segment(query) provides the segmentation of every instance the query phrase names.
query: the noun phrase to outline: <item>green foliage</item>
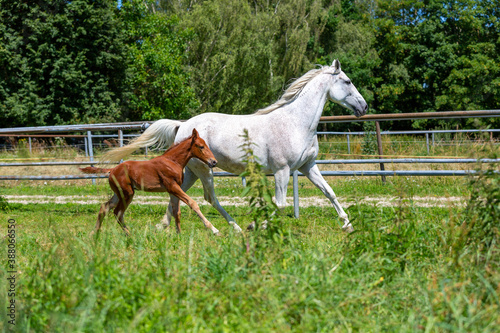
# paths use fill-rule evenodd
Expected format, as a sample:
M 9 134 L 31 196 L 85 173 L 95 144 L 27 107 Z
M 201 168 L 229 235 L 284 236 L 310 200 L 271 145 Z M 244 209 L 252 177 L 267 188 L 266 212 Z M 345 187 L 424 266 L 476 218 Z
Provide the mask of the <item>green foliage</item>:
M 339 1 L 327 2 L 318 0 L 270 1 L 206 0 L 202 1 L 140 0 L 123 0 L 119 9 L 113 1 L 98 0 L 52 1 L 0 0 L 0 120 L 9 126 L 41 125 L 167 118 L 185 119 L 202 112 L 220 112 L 232 114 L 248 114 L 268 105 L 278 98 L 288 83 L 319 63 L 325 65 L 339 58 L 343 68 L 369 104 L 371 113 L 391 113 L 500 108 L 500 23 L 498 12 L 500 1 L 421 1 L 413 0 Z M 413 127 L 430 129 L 443 122 L 438 120 L 421 120 L 412 122 L 395 122 L 392 129 Z M 349 111 L 333 103 L 327 103 L 324 115 L 345 114 Z M 452 126 L 475 126 L 470 119 L 446 120 Z M 481 119 L 481 125 L 499 126 L 498 118 Z M 361 125 L 353 122 L 347 128 L 359 130 Z M 345 129 L 345 125 L 332 124 L 327 127 Z
M 499 94 L 498 73 L 500 66 L 498 52 L 500 32 L 498 18 L 499 1 L 426 1 L 402 1 L 384 0 L 378 1 L 377 16 L 373 21 L 376 30 L 378 54 L 383 61 L 378 75 L 381 79 L 374 106 L 381 112 L 410 112 L 454 110 L 495 109 L 499 107 Z M 415 128 L 428 126 L 427 122 L 415 122 Z
M 377 150 L 377 144 L 375 132 L 376 128 L 375 127 L 375 122 L 369 121 L 365 121 L 363 124 L 363 130 L 364 132 L 362 146 L 362 150 L 363 154 L 368 155 L 375 155 L 375 154 Z
M 281 95 L 282 89 L 290 78 L 297 77 L 310 68 L 315 57 L 316 42 L 324 25 L 324 15 L 320 0 L 301 0 L 292 2 L 272 3 L 265 1 L 256 1 L 252 3 L 246 1 L 230 0 L 218 1 L 210 0 L 197 3 L 186 12 L 179 11 L 182 26 L 193 30 L 196 36 L 189 46 L 189 62 L 192 69 L 194 88 L 201 101 L 201 112 L 210 111 L 234 114 L 248 114 L 271 103 Z
M 277 25 L 272 16 L 265 12 L 253 13 L 249 3 L 245 1 L 231 0 L 222 1 L 204 1 L 197 4 L 188 13 L 183 16 L 181 25 L 185 28 L 192 29 L 196 36 L 189 45 L 189 61 L 193 78 L 193 86 L 201 102 L 200 112 L 209 111 L 236 114 L 249 113 L 264 105 L 264 101 L 272 99 L 283 79 L 276 72 L 276 65 L 278 61 L 271 41 Z
M 19 1 L 1 0 L 0 5 L 0 116 L 1 123 L 11 126 L 25 126 L 76 123 L 89 123 L 99 121 L 115 121 L 120 118 L 123 99 L 127 92 L 126 85 L 127 54 L 121 21 L 117 19 L 115 4 L 110 1 L 101 0 L 93 1 L 84 0 L 66 1 Z
M 128 117 L 132 119 L 157 120 L 162 118 L 177 119 L 189 119 L 199 104 L 193 90 L 189 85 L 190 76 L 185 67 L 187 42 L 193 37 L 189 29 L 179 29 L 179 19 L 174 15 L 168 15 L 162 12 L 155 12 L 156 1 L 131 0 L 124 2 L 120 11 L 121 17 L 125 24 L 129 49 L 129 55 L 132 60 L 129 70 L 131 74 L 131 88 L 133 92 L 127 105 Z

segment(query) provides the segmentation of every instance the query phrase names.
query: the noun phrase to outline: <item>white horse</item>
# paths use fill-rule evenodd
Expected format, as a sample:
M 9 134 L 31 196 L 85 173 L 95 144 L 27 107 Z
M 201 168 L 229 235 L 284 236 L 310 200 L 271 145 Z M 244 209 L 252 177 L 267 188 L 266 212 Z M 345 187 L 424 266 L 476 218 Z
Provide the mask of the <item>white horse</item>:
M 322 176 L 315 162 L 318 152 L 318 143 L 316 129 L 327 99 L 337 103 L 352 111 L 358 117 L 365 114 L 368 107 L 364 99 L 342 70 L 339 61 L 335 60 L 331 66 L 325 66 L 311 70 L 291 84 L 280 99 L 275 103 L 250 115 L 232 115 L 213 113 L 200 114 L 184 122 L 165 119 L 156 121 L 139 137 L 131 141 L 129 145 L 111 151 L 102 159 L 112 161 L 118 161 L 138 148 L 155 145 L 163 147 L 177 143 L 188 137 L 195 127 L 208 144 L 218 162 L 219 168 L 238 175 L 245 170 L 245 165 L 242 161 L 242 152 L 240 147 L 243 143 L 242 134 L 247 128 L 251 141 L 256 144 L 253 152 L 262 166 L 263 172 L 274 174 L 276 203 L 280 208 L 286 206 L 286 193 L 291 171 L 299 170 L 330 200 L 343 223 L 343 230 L 352 232 L 352 227 L 347 216 L 331 188 Z M 182 190 L 187 191 L 199 178 L 203 185 L 205 199 L 238 231 L 242 231 L 235 221 L 218 202 L 214 189 L 213 176 L 208 166 L 193 158 L 186 167 Z M 172 208 L 171 203 L 159 227 L 168 227 L 170 223 Z

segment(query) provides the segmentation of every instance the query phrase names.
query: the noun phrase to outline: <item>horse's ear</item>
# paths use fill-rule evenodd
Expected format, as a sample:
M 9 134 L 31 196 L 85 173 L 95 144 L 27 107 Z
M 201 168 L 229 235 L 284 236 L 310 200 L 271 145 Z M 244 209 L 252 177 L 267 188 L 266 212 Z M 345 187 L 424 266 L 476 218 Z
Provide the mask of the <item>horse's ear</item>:
M 195 138 L 199 136 L 199 135 L 196 129 L 194 128 L 193 127 L 192 136 L 194 138 Z
M 335 59 L 332 64 L 332 66 L 334 70 L 334 74 L 337 74 L 341 72 L 341 65 L 338 59 Z

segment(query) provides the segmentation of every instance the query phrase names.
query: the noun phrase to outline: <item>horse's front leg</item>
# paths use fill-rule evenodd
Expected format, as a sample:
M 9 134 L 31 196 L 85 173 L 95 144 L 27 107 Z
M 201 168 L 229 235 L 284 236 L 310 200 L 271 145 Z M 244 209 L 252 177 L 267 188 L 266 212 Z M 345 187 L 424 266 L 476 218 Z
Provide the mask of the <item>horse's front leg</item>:
M 275 191 L 276 203 L 280 210 L 286 206 L 286 201 L 287 189 L 289 181 L 290 175 L 290 169 L 287 165 L 282 169 L 277 171 L 274 176 L 275 180 Z
M 338 201 L 336 196 L 334 192 L 327 182 L 323 178 L 318 167 L 315 163 L 312 163 L 299 169 L 314 185 L 320 189 L 323 193 L 331 202 L 338 214 L 343 223 L 342 229 L 347 232 L 352 232 L 354 230 L 349 220 L 347 215 Z

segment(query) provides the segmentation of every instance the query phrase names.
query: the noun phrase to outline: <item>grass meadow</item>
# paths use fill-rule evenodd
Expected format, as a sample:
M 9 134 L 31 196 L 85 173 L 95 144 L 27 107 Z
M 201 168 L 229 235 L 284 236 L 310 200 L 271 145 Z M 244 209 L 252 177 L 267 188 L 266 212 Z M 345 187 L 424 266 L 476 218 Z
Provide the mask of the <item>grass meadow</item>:
M 293 207 L 288 207 L 277 215 L 274 228 L 236 234 L 213 208 L 203 205 L 202 211 L 224 236 L 215 238 L 186 206 L 182 206 L 182 234 L 177 234 L 174 229 L 158 232 L 155 227 L 165 212 L 165 205 L 144 205 L 131 203 L 125 218 L 133 236 L 126 238 L 113 217 L 106 217 L 100 237 L 90 237 L 100 204 L 16 203 L 0 204 L 2 267 L 0 279 L 0 328 L 4 331 L 29 332 L 498 332 L 500 325 L 500 255 L 499 251 L 500 183 L 499 176 L 491 172 L 474 180 L 456 177 L 390 177 L 385 185 L 377 177 L 328 178 L 330 183 L 342 201 L 354 201 L 347 210 L 356 231 L 350 234 L 343 233 L 334 208 L 317 206 L 301 207 L 299 219 L 293 218 Z M 110 192 L 102 179 L 95 186 L 87 180 L 75 182 L 3 182 L 0 195 L 99 196 L 105 201 Z M 15 286 L 16 326 L 9 324 L 9 277 L 7 261 L 9 219 L 15 219 Z M 238 196 L 242 189 L 240 179 L 218 178 L 216 187 L 219 196 Z M 414 199 L 419 196 L 464 197 L 466 205 L 447 202 L 441 206 L 419 206 Z M 253 220 L 246 206 L 225 206 L 227 210 L 243 228 Z M 393 196 L 398 199 L 389 207 L 364 203 L 361 199 L 367 196 Z M 300 197 L 320 196 L 320 192 L 304 179 L 300 179 Z M 188 193 L 193 196 L 203 196 L 199 183 Z
M 203 213 L 224 233 L 225 237 L 213 237 L 192 214 L 183 207 L 183 232 L 157 232 L 154 226 L 164 213 L 164 206 L 131 206 L 127 216 L 133 237 L 125 237 L 112 217 L 107 219 L 99 238 L 88 237 L 95 220 L 97 207 L 93 205 L 11 204 L 8 212 L 0 214 L 3 223 L 12 218 L 16 220 L 16 260 L 18 276 L 16 290 L 16 332 L 137 332 L 198 331 L 202 332 L 245 331 L 347 332 L 351 331 L 392 332 L 498 332 L 500 271 L 497 252 L 492 250 L 483 256 L 474 248 L 458 241 L 463 219 L 461 210 L 452 208 L 417 208 L 406 202 L 397 207 L 383 208 L 367 205 L 351 206 L 348 211 L 357 230 L 350 235 L 342 233 L 331 209 L 314 207 L 302 209 L 300 220 L 293 219 L 290 207 L 282 215 L 282 237 L 270 241 L 265 231 L 234 234 L 217 213 L 207 206 L 203 206 Z M 250 222 L 246 208 L 228 206 L 228 210 L 243 226 Z M 5 287 L 1 289 L 2 324 L 7 328 Z M 7 279 L 3 271 L 2 284 Z

